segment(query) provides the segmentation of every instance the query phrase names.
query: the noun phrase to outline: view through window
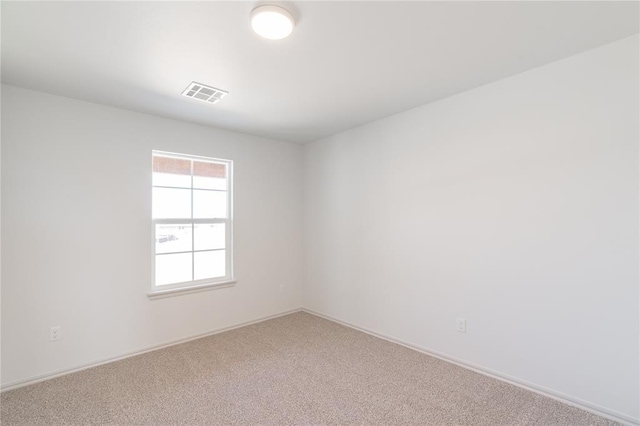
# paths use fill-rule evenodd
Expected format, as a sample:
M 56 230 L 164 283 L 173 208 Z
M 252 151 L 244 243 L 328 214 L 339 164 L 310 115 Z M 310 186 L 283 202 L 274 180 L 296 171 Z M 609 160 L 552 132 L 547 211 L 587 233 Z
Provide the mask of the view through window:
M 153 287 L 157 290 L 195 286 L 232 280 L 231 219 L 231 161 L 225 160 L 166 153 L 154 152 L 152 157 L 153 193 L 152 211 L 154 240 L 154 278 Z

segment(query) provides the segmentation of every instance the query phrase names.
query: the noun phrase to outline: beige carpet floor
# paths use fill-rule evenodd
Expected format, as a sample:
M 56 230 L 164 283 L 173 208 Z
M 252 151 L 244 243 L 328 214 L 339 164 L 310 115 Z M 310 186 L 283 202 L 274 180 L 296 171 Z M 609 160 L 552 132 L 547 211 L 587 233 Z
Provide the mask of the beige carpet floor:
M 586 412 L 417 352 L 305 313 L 297 313 L 94 368 L 1 394 L 2 425 L 110 424 L 115 425 L 231 425 L 235 424 L 296 425 L 326 424 L 431 425 L 609 425 L 614 423 Z

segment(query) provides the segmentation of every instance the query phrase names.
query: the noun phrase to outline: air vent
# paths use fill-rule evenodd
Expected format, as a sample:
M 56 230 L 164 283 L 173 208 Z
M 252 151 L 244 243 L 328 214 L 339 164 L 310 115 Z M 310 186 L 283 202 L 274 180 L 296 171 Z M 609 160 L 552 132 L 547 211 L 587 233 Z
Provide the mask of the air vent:
M 182 93 L 184 96 L 195 99 L 210 103 L 216 103 L 229 93 L 226 91 L 209 86 L 204 85 L 196 82 L 192 82 Z

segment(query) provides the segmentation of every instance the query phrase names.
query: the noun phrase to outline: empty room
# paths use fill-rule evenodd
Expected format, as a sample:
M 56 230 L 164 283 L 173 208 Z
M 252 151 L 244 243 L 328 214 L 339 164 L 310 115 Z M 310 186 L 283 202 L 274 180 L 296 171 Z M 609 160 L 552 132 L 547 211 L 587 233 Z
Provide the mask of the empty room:
M 0 278 L 0 422 L 4 425 L 551 425 L 640 425 L 640 1 L 1 1 Z

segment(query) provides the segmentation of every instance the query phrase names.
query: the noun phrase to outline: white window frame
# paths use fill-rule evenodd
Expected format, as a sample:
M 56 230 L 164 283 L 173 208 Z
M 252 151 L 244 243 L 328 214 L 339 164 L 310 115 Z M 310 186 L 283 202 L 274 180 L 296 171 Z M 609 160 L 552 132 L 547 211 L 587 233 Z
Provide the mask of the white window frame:
M 231 160 L 152 150 L 152 163 L 154 156 L 158 156 L 189 160 L 191 161 L 191 188 L 183 188 L 191 190 L 191 218 L 167 219 L 158 219 L 151 217 L 152 227 L 151 249 L 152 257 L 151 289 L 148 295 L 151 299 L 175 295 L 182 293 L 191 292 L 230 286 L 235 284 L 233 265 L 233 161 Z M 192 251 L 164 253 L 158 255 L 185 253 L 192 253 L 192 275 L 194 271 L 194 253 L 213 250 L 195 250 L 194 241 L 195 224 L 210 224 L 212 223 L 225 223 L 225 276 L 221 277 L 181 282 L 156 286 L 155 268 L 156 258 L 156 225 L 169 224 L 190 224 L 192 228 Z M 193 160 L 197 161 L 221 163 L 226 165 L 227 177 L 227 218 L 215 218 L 199 219 L 193 218 Z M 177 187 L 157 186 L 151 182 L 151 188 L 175 188 Z M 200 190 L 223 192 L 221 190 L 194 188 Z

